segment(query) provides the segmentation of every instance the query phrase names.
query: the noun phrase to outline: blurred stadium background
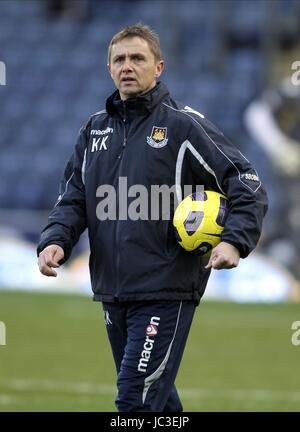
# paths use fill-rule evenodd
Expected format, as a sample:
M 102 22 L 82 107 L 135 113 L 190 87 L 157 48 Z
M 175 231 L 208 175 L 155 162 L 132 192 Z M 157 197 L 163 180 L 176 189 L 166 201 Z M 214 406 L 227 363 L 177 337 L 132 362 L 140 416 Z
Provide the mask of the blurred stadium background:
M 39 234 L 58 195 L 58 183 L 81 126 L 91 114 L 103 108 L 104 101 L 114 89 L 106 70 L 106 51 L 111 37 L 124 25 L 141 21 L 153 27 L 159 34 L 167 65 L 163 78 L 174 97 L 202 112 L 221 129 L 256 166 L 269 194 L 270 206 L 259 248 L 235 270 L 213 272 L 203 304 L 198 310 L 177 382 L 182 393 L 185 409 L 191 411 L 243 411 L 247 410 L 300 411 L 300 379 L 299 375 L 300 347 L 292 344 L 292 323 L 300 319 L 300 80 L 292 79 L 293 63 L 300 60 L 300 0 L 230 0 L 200 1 L 158 0 L 154 1 L 82 0 L 0 0 L 0 62 L 2 74 L 0 93 L 0 320 L 6 327 L 6 342 L 0 334 L 0 411 L 114 410 L 115 373 L 99 304 L 92 304 L 87 265 L 88 253 L 87 237 L 83 236 L 73 253 L 70 263 L 60 270 L 56 280 L 43 278 L 37 270 L 35 249 Z

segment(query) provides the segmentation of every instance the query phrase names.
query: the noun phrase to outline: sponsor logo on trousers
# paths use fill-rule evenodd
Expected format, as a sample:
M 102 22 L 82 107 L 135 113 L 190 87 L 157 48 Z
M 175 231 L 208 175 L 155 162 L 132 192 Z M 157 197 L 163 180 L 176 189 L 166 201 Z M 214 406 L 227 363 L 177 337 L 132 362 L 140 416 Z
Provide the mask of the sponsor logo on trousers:
M 146 336 L 138 366 L 138 371 L 141 372 L 145 373 L 147 369 L 148 363 L 150 359 L 152 350 L 155 342 L 154 336 L 156 336 L 158 329 L 160 318 L 161 317 L 153 316 L 151 319 L 149 324 L 146 329 Z M 149 337 L 149 335 L 151 336 L 153 337 Z

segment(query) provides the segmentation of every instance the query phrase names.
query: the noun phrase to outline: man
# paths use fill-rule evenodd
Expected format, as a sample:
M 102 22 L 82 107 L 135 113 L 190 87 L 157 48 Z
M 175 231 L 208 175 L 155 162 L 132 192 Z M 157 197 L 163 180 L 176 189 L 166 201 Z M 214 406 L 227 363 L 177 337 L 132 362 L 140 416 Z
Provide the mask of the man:
M 116 404 L 119 411 L 182 411 L 182 406 L 174 384 L 196 306 L 204 292 L 211 268 L 217 269 L 237 267 L 240 257 L 246 257 L 255 246 L 259 238 L 263 216 L 266 210 L 266 195 L 256 173 L 249 163 L 202 114 L 172 100 L 165 85 L 157 81 L 164 68 L 158 36 L 145 25 L 127 26 L 113 37 L 108 49 L 108 69 L 117 89 L 107 100 L 106 109 L 92 116 L 81 132 L 74 152 L 67 166 L 58 202 L 50 214 L 48 226 L 43 230 L 38 250 L 40 271 L 46 276 L 56 276 L 55 269 L 69 258 L 72 248 L 83 231 L 88 228 L 91 253 L 90 258 L 90 269 L 94 300 L 102 301 L 107 329 L 118 374 L 118 393 Z M 201 185 L 227 194 L 230 202 L 230 211 L 220 244 L 214 249 L 208 262 L 186 252 L 177 244 L 172 227 L 172 215 L 168 220 L 124 217 L 124 209 L 118 204 L 118 216 L 104 218 L 105 209 L 101 204 L 101 186 L 108 185 L 116 191 L 117 204 L 125 197 L 119 189 L 120 180 L 125 178 L 129 187 L 141 185 L 149 192 L 152 185 L 175 185 L 177 191 L 185 185 Z M 128 200 L 128 206 L 132 204 L 132 195 Z

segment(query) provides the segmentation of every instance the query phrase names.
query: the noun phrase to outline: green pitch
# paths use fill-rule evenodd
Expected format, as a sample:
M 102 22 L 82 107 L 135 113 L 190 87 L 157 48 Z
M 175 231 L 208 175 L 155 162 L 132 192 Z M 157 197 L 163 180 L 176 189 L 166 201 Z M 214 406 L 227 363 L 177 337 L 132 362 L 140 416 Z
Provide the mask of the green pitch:
M 88 298 L 77 296 L 22 293 L 10 293 L 1 291 L 0 296 L 0 320 L 6 324 L 6 346 L 0 346 L 0 411 L 114 411 L 115 383 L 115 370 L 108 342 L 100 304 L 94 303 Z M 185 411 L 300 411 L 300 347 L 291 344 L 291 322 L 300 320 L 300 307 L 295 304 L 265 305 L 204 302 L 197 311 L 177 381 Z

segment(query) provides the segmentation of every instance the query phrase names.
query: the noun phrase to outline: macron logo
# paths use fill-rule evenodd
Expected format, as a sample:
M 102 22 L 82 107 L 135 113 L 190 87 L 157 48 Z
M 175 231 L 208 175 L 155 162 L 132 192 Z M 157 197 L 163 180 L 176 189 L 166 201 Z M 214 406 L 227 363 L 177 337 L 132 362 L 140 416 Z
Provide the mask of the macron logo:
M 106 129 L 102 130 L 96 130 L 92 129 L 90 134 L 93 135 L 105 135 L 111 133 L 113 133 L 113 128 L 107 127 Z
M 153 316 L 151 319 L 149 324 L 146 329 L 146 336 L 145 341 L 143 347 L 143 351 L 141 352 L 141 356 L 139 360 L 138 369 L 139 372 L 146 372 L 147 367 L 151 356 L 151 352 L 153 348 L 154 342 L 154 336 L 156 336 L 158 332 L 158 328 L 160 319 L 160 317 Z

